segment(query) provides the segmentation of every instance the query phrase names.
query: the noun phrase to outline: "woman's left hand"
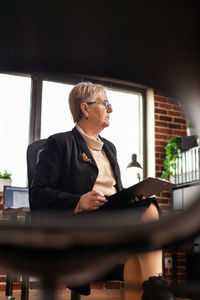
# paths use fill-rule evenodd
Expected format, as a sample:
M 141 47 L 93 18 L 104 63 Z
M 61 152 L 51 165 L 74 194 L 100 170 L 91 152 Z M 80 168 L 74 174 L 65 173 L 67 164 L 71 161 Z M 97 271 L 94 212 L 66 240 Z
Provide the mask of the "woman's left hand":
M 145 200 L 146 199 L 145 195 L 142 195 L 138 197 L 134 197 L 134 201 L 136 201 L 136 202 L 141 200 Z
M 146 199 L 145 195 L 140 195 L 142 196 L 137 196 L 130 200 L 130 203 L 138 202 L 142 200 L 145 200 Z

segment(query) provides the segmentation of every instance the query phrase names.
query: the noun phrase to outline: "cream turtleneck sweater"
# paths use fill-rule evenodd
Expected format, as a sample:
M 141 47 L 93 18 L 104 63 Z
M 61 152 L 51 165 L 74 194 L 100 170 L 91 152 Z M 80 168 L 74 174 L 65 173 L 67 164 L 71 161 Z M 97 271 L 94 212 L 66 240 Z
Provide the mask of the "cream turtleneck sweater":
M 114 186 L 116 183 L 111 165 L 103 149 L 103 143 L 100 139 L 99 136 L 97 140 L 87 135 L 79 125 L 75 125 L 77 129 L 84 139 L 96 163 L 99 171 L 97 179 L 93 188 L 93 190 L 96 190 L 101 192 L 105 195 L 111 195 L 115 193 L 116 193 L 116 189 Z

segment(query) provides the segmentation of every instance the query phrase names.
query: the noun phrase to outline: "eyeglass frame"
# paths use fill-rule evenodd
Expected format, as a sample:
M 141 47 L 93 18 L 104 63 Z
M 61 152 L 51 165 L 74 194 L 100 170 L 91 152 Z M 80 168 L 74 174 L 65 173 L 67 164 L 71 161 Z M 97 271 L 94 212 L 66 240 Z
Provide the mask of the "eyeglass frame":
M 106 98 L 106 100 L 101 101 L 87 102 L 87 104 L 93 104 L 98 103 L 104 105 L 104 106 L 108 111 L 109 107 L 110 109 L 112 105 L 111 106 L 111 102 L 110 104 L 109 102 Z

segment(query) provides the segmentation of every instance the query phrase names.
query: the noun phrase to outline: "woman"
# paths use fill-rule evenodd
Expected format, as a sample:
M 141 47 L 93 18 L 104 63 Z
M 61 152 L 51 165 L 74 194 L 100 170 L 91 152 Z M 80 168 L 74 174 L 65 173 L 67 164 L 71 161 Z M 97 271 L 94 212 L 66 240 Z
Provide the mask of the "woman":
M 122 189 L 119 166 L 117 162 L 115 145 L 98 135 L 104 128 L 109 126 L 109 119 L 112 108 L 108 101 L 105 90 L 101 85 L 93 84 L 89 82 L 83 82 L 76 85 L 72 90 L 69 96 L 69 104 L 73 119 L 76 125 L 72 131 L 56 134 L 48 138 L 46 145 L 40 156 L 32 186 L 31 193 L 31 201 L 35 209 L 42 210 L 70 210 L 75 213 L 79 213 L 97 210 L 108 201 L 103 195 L 111 195 Z M 162 274 L 162 251 L 155 251 L 153 252 L 129 256 L 124 263 L 124 274 L 125 288 L 127 283 L 133 283 L 141 286 L 141 290 L 125 290 L 126 299 L 142 300 L 151 299 L 173 300 L 174 298 L 167 289 L 167 281 L 158 274 Z M 156 206 L 149 200 L 148 204 L 141 214 L 141 220 L 144 222 L 148 220 L 157 220 L 159 216 Z M 144 293 L 142 290 L 143 285 Z

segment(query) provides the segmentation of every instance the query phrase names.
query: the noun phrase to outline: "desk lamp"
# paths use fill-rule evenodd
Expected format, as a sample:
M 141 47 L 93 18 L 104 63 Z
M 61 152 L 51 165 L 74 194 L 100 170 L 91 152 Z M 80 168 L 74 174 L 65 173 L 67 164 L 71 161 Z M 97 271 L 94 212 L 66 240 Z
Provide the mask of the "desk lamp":
M 128 164 L 127 169 L 130 169 L 133 170 L 137 175 L 139 183 L 141 180 L 141 174 L 140 176 L 142 169 L 142 168 L 138 161 L 137 160 L 137 156 L 138 155 L 134 154 L 132 156 L 132 161 Z

